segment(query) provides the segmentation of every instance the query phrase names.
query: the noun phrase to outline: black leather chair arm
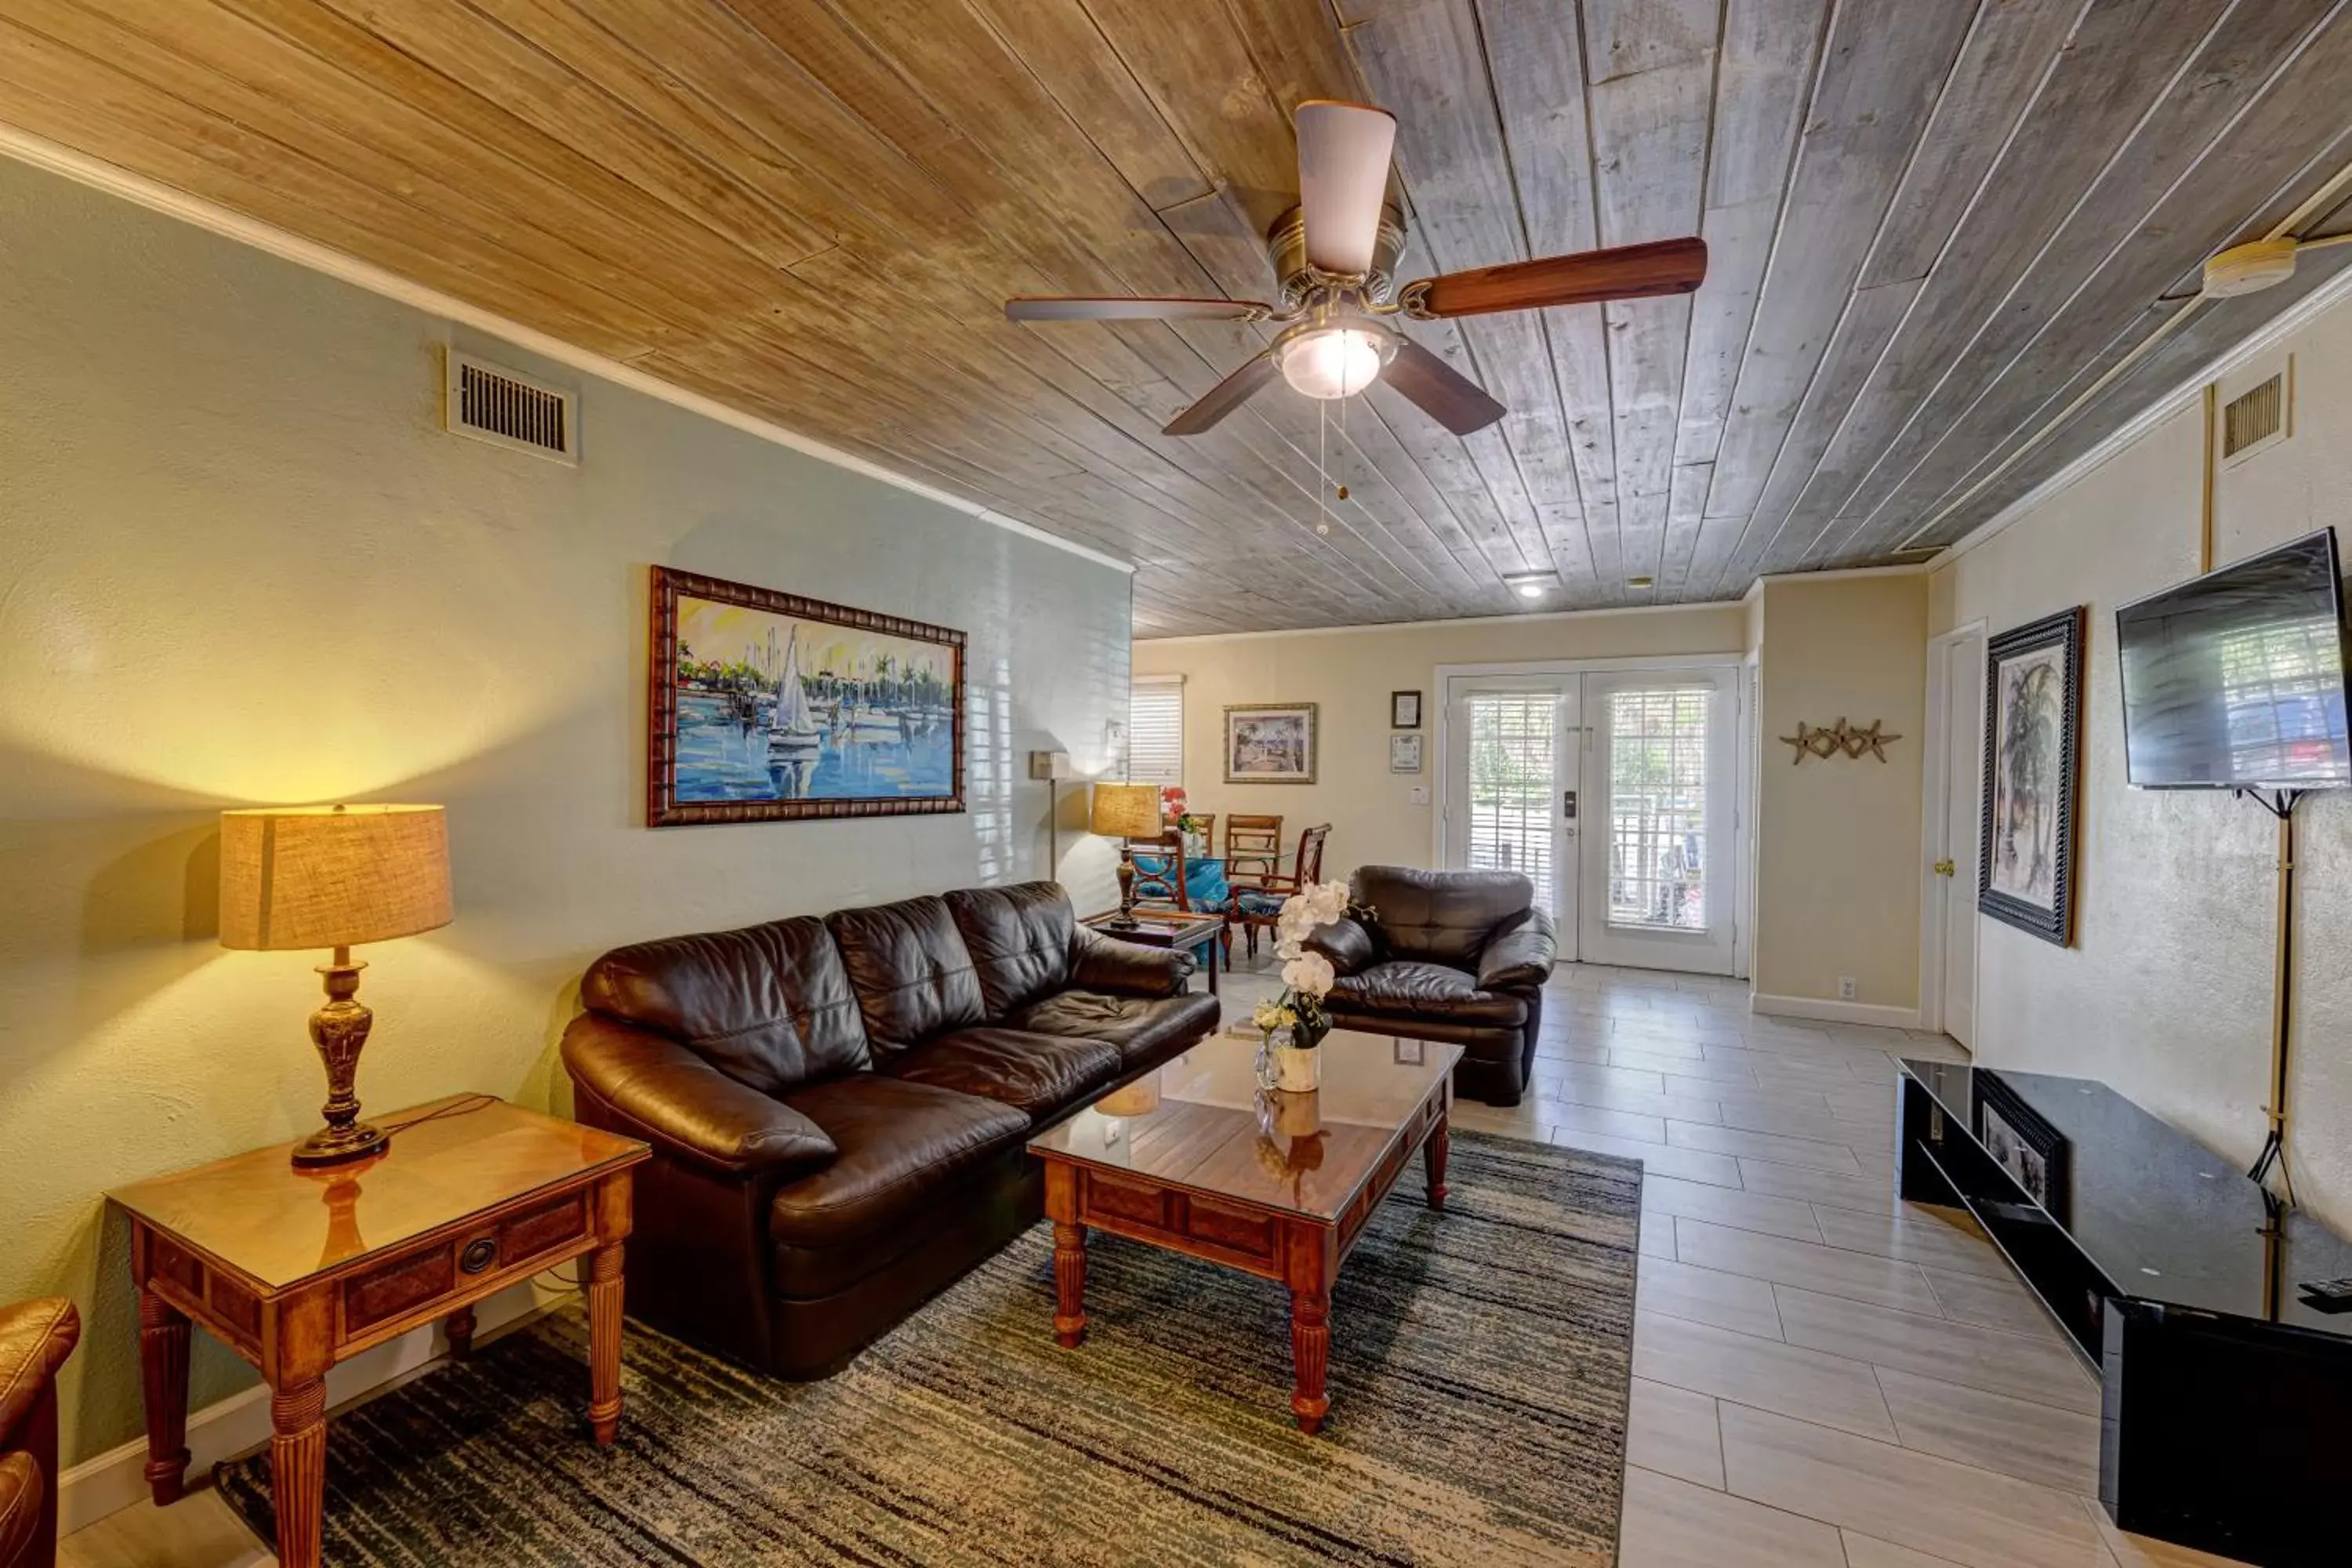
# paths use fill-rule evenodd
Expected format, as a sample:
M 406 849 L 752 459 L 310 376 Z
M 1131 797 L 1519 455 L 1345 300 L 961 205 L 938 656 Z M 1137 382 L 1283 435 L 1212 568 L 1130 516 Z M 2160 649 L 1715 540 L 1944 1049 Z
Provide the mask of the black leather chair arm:
M 1371 933 L 1362 923 L 1351 917 L 1316 929 L 1307 938 L 1306 946 L 1329 959 L 1338 976 L 1344 977 L 1362 972 L 1378 961 L 1378 951 Z
M 562 1044 L 562 1061 L 575 1084 L 626 1120 L 633 1131 L 666 1152 L 721 1174 L 782 1176 L 806 1173 L 831 1163 L 838 1151 L 818 1124 L 780 1101 L 722 1074 L 687 1047 L 662 1036 L 592 1015 L 582 1015 L 568 1027 Z
M 1076 931 L 1073 944 L 1072 986 L 1078 988 L 1156 998 L 1181 994 L 1196 966 L 1191 953 L 1118 941 L 1081 925 Z
M 1549 914 L 1531 907 L 1501 922 L 1480 952 L 1477 982 L 1484 991 L 1538 987 L 1549 978 L 1557 957 L 1557 931 Z

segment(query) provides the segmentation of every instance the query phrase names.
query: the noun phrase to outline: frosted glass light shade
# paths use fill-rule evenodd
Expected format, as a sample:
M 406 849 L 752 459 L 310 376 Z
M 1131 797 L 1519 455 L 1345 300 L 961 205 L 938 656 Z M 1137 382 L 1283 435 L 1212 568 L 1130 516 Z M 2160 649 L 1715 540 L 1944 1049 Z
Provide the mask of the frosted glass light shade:
M 1306 396 L 1327 401 L 1361 393 L 1378 377 L 1384 363 L 1380 342 L 1371 332 L 1352 329 L 1334 328 L 1303 334 L 1284 343 L 1278 366 L 1290 386 Z
M 348 947 L 414 934 L 446 924 L 453 917 L 445 815 L 440 805 L 366 805 L 345 806 L 232 810 L 222 813 L 220 881 L 220 942 L 230 949 L 280 950 Z

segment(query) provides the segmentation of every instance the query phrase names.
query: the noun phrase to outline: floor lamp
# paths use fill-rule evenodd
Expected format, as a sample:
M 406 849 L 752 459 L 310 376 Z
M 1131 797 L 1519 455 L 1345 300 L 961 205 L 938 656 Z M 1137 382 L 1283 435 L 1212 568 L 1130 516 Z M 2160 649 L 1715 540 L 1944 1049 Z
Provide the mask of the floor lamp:
M 1054 751 L 1034 751 L 1029 753 L 1030 778 L 1048 783 L 1049 853 L 1048 879 L 1058 880 L 1059 859 L 1058 847 L 1058 807 L 1057 786 L 1060 782 L 1067 782 L 1078 776 L 1072 768 L 1067 752 Z

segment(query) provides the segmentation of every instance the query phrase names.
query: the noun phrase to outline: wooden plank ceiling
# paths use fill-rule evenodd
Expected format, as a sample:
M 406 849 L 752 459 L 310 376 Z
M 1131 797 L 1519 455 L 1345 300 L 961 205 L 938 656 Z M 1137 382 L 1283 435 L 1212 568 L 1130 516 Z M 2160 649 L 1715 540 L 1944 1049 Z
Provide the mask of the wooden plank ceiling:
M 0 120 L 372 262 L 1138 564 L 1139 636 L 1510 613 L 1505 574 L 1555 570 L 1562 587 L 1537 608 L 1735 598 L 1759 573 L 1906 559 L 1962 534 L 2352 258 L 2352 247 L 2309 252 L 2293 286 L 2208 309 L 2178 300 L 2207 253 L 2280 226 L 2344 224 L 2322 195 L 2352 155 L 2352 0 L 0 0 Z M 1376 101 L 1394 110 L 1410 238 L 1403 277 L 1700 232 L 1713 248 L 1710 279 L 1696 296 L 1465 320 L 1412 330 L 1511 405 L 1503 424 L 1457 440 L 1382 387 L 1329 413 L 1278 386 L 1204 438 L 1162 438 L 1159 426 L 1265 341 L 1263 329 L 1218 324 L 1008 325 L 1000 302 L 1019 292 L 1267 295 L 1261 233 L 1294 198 L 1292 106 L 1310 96 Z M 2198 317 L 2083 398 L 2176 310 Z M 1318 449 L 1347 500 L 1317 480 Z

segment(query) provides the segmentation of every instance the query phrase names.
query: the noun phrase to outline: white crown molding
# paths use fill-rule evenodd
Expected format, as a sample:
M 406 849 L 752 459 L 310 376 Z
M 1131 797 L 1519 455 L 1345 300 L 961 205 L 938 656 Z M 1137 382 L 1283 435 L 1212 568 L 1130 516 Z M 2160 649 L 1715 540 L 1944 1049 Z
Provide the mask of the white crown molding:
M 2347 267 L 2238 344 L 2214 356 L 2133 418 L 1925 563 L 1928 570 L 1938 570 L 1984 543 L 2117 456 L 2173 417 L 2196 412 L 2201 387 L 2269 352 L 2352 295 L 2352 267 Z
M 1806 572 L 1777 573 L 1759 576 L 1752 581 L 1738 601 L 1742 603 L 1759 595 L 1767 584 L 1813 583 L 1918 575 L 1926 574 L 1932 564 L 1931 559 L 1920 562 Z
M 1120 572 L 1133 574 L 1135 564 L 941 489 L 859 457 L 478 307 L 341 252 L 1 122 L 0 153 L 423 311 L 513 343 L 533 353 L 835 466 L 916 494 L 1002 529 Z
M 1738 600 L 1712 600 L 1688 603 L 1596 607 L 1580 610 L 1525 613 L 1507 612 L 1493 616 L 1358 624 L 1344 626 L 1187 635 L 1136 638 L 1137 643 L 1160 647 L 1212 643 L 1460 628 L 1494 628 L 1508 625 L 1555 623 L 1615 616 L 1720 612 L 1738 607 Z

